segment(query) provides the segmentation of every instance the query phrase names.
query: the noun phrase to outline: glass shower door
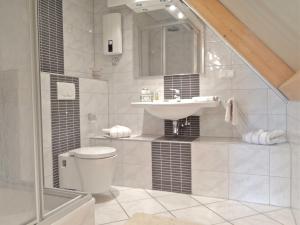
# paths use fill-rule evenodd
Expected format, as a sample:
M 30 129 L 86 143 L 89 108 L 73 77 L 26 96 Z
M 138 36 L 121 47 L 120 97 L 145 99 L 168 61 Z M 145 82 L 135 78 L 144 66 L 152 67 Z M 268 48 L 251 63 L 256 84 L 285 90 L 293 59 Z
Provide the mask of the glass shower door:
M 32 6 L 33 1 L 25 0 L 0 0 L 0 107 L 0 224 L 13 225 L 27 224 L 37 220 L 35 165 L 35 152 L 37 139 L 35 139 L 34 135 L 36 131 L 35 126 L 37 118 L 34 114 L 35 109 L 34 78 L 35 71 L 34 52 L 34 42 L 33 21 L 34 9 Z

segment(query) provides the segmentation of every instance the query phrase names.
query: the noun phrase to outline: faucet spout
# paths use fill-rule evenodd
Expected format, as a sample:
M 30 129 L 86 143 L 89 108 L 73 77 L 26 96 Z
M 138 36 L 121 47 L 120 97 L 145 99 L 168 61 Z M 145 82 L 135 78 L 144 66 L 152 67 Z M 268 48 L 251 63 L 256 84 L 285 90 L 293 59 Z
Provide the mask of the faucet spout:
M 171 89 L 170 90 L 175 92 L 173 93 L 175 93 L 173 97 L 175 98 L 173 99 L 176 99 L 179 103 L 181 99 L 180 92 L 180 90 L 178 89 Z

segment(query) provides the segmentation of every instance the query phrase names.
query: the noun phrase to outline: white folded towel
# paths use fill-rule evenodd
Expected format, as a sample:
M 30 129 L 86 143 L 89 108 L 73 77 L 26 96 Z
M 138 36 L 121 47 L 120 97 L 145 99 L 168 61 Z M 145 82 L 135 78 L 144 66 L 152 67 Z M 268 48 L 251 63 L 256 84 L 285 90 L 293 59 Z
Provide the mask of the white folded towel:
M 281 130 L 276 130 L 269 132 L 265 131 L 261 129 L 261 130 L 256 131 L 247 133 L 242 136 L 243 140 L 244 141 L 248 143 L 254 144 L 265 145 L 271 145 L 276 144 L 283 143 L 287 142 L 286 134 L 285 131 Z
M 236 102 L 234 98 L 230 98 L 226 103 L 225 111 L 226 109 L 225 117 L 225 121 L 232 124 L 233 126 L 237 126 L 238 124 L 238 110 Z
M 130 137 L 132 132 L 130 128 L 124 126 L 116 125 L 109 129 L 102 129 L 103 132 L 107 135 L 112 138 L 123 138 Z

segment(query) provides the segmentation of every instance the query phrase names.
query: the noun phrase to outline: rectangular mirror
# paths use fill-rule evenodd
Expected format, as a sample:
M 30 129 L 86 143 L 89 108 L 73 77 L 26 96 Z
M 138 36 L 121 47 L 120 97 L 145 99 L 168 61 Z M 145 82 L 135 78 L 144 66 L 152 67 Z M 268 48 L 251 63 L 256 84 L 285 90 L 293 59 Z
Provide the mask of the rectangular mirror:
M 186 18 L 180 20 L 170 13 L 168 9 L 161 9 L 137 14 L 135 21 L 138 43 L 138 77 L 146 77 L 179 74 L 192 74 L 201 73 L 201 67 L 203 58 L 202 54 L 204 46 L 203 45 L 202 34 L 203 30 L 197 28 Z
M 165 57 L 164 61 L 165 71 L 164 75 L 181 74 L 187 74 L 198 73 L 199 71 L 197 70 L 198 66 L 197 60 L 198 56 L 197 50 L 198 48 L 198 34 L 190 24 L 186 22 L 187 23 L 181 23 L 164 26 L 164 51 Z
M 140 42 L 140 46 L 139 50 L 140 56 L 140 74 L 143 76 L 153 76 L 162 75 L 164 70 L 163 65 L 163 31 L 162 27 L 155 27 L 151 28 L 142 30 L 139 32 Z

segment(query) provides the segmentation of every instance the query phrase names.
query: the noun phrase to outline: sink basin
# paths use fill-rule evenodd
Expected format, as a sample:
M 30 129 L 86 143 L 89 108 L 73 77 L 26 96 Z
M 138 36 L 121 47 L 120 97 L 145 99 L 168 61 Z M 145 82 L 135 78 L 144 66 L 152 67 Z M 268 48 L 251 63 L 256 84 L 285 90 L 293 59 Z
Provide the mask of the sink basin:
M 143 108 L 152 115 L 161 119 L 168 120 L 177 120 L 182 119 L 195 114 L 199 115 L 203 109 L 216 107 L 219 105 L 219 101 L 213 101 L 215 100 L 207 101 L 196 101 L 192 99 L 183 99 L 178 102 L 177 100 L 162 101 L 146 102 L 136 102 L 130 103 L 134 106 L 137 107 L 141 107 Z

